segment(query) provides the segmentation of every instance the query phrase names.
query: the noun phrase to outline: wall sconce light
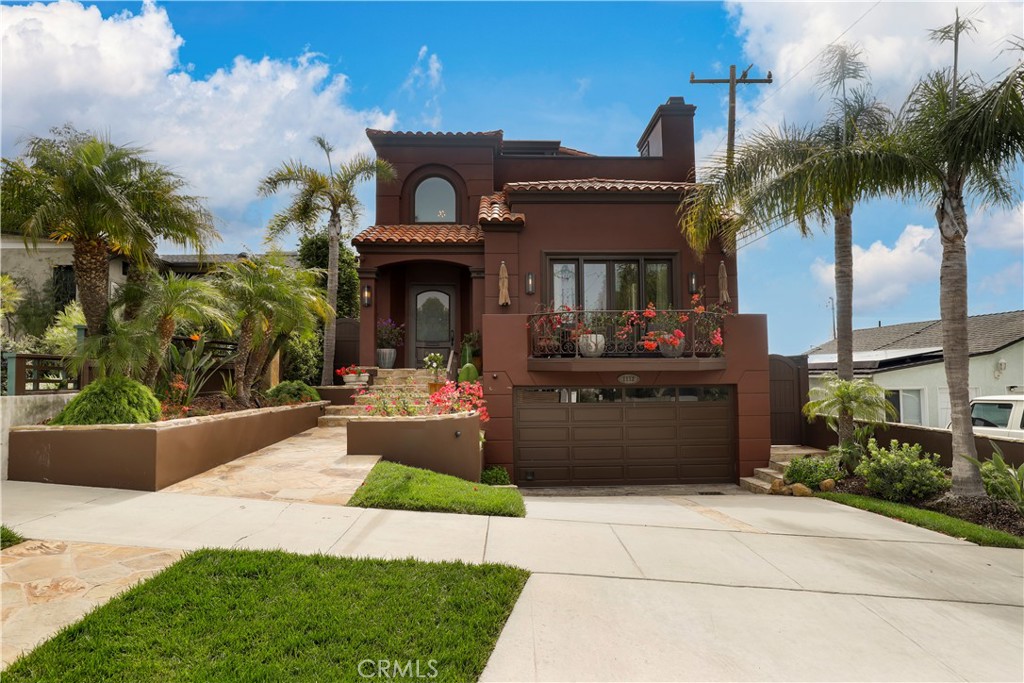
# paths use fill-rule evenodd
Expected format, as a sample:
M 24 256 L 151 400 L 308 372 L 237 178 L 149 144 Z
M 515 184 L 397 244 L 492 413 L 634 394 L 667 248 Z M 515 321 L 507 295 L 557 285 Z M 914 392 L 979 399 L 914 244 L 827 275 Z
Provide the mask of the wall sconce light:
M 525 292 L 527 295 L 531 295 L 535 294 L 536 288 L 535 274 L 531 272 L 526 273 Z
M 995 365 L 995 370 L 993 374 L 995 379 L 999 379 L 1003 373 L 1007 368 L 1007 361 L 1003 358 L 999 358 Z
M 361 300 L 363 307 L 371 307 L 373 302 L 372 297 L 372 290 L 371 285 L 367 284 L 363 285 L 361 293 Z
M 688 280 L 689 292 L 691 295 L 699 293 L 698 281 L 696 272 L 689 272 L 688 276 Z

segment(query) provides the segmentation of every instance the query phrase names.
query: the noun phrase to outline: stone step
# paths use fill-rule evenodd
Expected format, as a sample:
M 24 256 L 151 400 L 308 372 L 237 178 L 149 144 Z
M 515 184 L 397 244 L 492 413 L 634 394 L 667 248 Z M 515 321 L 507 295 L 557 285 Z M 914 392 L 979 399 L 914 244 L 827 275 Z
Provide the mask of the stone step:
M 799 445 L 771 445 L 771 458 L 780 461 L 787 461 L 798 456 L 819 456 L 826 455 L 827 451 L 812 447 Z
M 331 428 L 346 427 L 349 421 L 350 416 L 346 415 L 333 415 L 329 414 L 318 417 L 318 427 Z
M 326 407 L 326 414 L 334 416 L 348 416 L 365 414 L 365 409 L 363 406 L 355 405 L 334 405 Z
M 785 469 L 789 464 L 790 460 L 778 460 L 772 459 L 769 463 L 770 468 L 777 472 L 782 473 L 786 470 Z
M 409 401 L 417 402 L 422 405 L 428 403 L 429 399 L 429 395 L 425 393 L 404 393 L 400 395 Z M 371 405 L 375 402 L 373 396 L 369 395 L 364 395 L 355 397 L 355 405 L 360 406 Z
M 762 494 L 769 494 L 770 486 L 767 482 L 755 477 L 744 477 L 739 479 L 739 483 L 742 488 L 753 493 Z
M 783 476 L 781 472 L 770 468 L 755 468 L 754 473 L 755 473 L 755 477 L 769 484 L 769 486 L 773 480 L 782 480 Z

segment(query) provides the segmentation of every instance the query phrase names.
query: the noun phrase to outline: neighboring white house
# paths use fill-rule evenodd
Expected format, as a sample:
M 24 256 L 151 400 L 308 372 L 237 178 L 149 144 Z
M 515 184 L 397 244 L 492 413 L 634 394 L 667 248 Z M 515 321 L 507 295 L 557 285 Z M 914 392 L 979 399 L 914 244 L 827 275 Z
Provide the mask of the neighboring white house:
M 950 420 L 949 398 L 944 370 L 940 321 L 934 320 L 854 330 L 854 371 L 856 376 L 869 378 L 887 390 L 890 400 L 899 412 L 898 422 L 934 427 L 945 428 Z M 968 317 L 970 397 L 1024 393 L 1024 310 Z M 836 342 L 833 340 L 807 351 L 810 387 L 819 386 L 821 375 L 836 370 Z

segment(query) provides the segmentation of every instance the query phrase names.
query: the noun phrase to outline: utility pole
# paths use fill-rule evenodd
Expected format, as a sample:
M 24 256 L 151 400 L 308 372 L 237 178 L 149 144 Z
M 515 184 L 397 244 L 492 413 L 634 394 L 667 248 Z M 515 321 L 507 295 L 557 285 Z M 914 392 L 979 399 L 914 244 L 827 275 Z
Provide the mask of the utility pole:
M 694 72 L 690 72 L 690 84 L 729 84 L 729 92 L 728 132 L 727 155 L 727 165 L 731 167 L 733 160 L 735 136 L 736 84 L 769 84 L 773 82 L 771 71 L 767 71 L 767 77 L 763 79 L 752 79 L 747 77 L 753 65 L 749 65 L 737 79 L 736 72 L 736 65 L 732 64 L 730 68 L 729 79 L 696 79 Z

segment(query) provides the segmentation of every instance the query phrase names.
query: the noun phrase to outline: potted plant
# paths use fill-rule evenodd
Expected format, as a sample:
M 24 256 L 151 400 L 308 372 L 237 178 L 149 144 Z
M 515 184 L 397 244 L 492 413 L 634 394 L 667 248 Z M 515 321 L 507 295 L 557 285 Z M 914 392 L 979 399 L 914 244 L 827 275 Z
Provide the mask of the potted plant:
M 577 351 L 584 357 L 600 357 L 606 352 L 606 337 L 604 333 L 608 325 L 608 320 L 606 315 L 602 313 L 579 311 L 576 315 L 576 324 L 571 336 L 575 342 Z
M 433 377 L 433 381 L 428 383 L 428 390 L 430 394 L 433 394 L 446 384 L 441 380 L 441 373 L 445 368 L 445 360 L 442 354 L 434 352 L 428 355 L 423 359 L 424 368 L 432 372 Z
M 533 333 L 533 354 L 539 356 L 558 356 L 569 352 L 568 345 L 563 342 L 570 341 L 563 338 L 563 334 L 571 335 L 571 328 L 576 318 L 572 309 L 564 305 L 555 310 L 551 305 L 538 307 L 537 315 L 532 316 L 528 325 Z
M 340 368 L 335 371 L 336 375 L 340 376 L 345 384 L 364 384 L 368 382 L 369 377 L 369 373 L 363 373 L 361 368 L 354 364 L 344 368 Z
M 404 340 L 405 332 L 404 325 L 387 318 L 378 320 L 376 328 L 377 361 L 379 367 L 389 369 L 394 367 L 397 356 L 397 349 Z
M 723 355 L 724 343 L 722 335 L 722 326 L 726 316 L 730 314 L 729 309 L 717 303 L 706 306 L 702 304 L 703 292 L 693 295 L 692 300 L 694 320 L 694 336 L 693 345 L 695 355 L 706 357 L 712 356 L 717 357 Z

